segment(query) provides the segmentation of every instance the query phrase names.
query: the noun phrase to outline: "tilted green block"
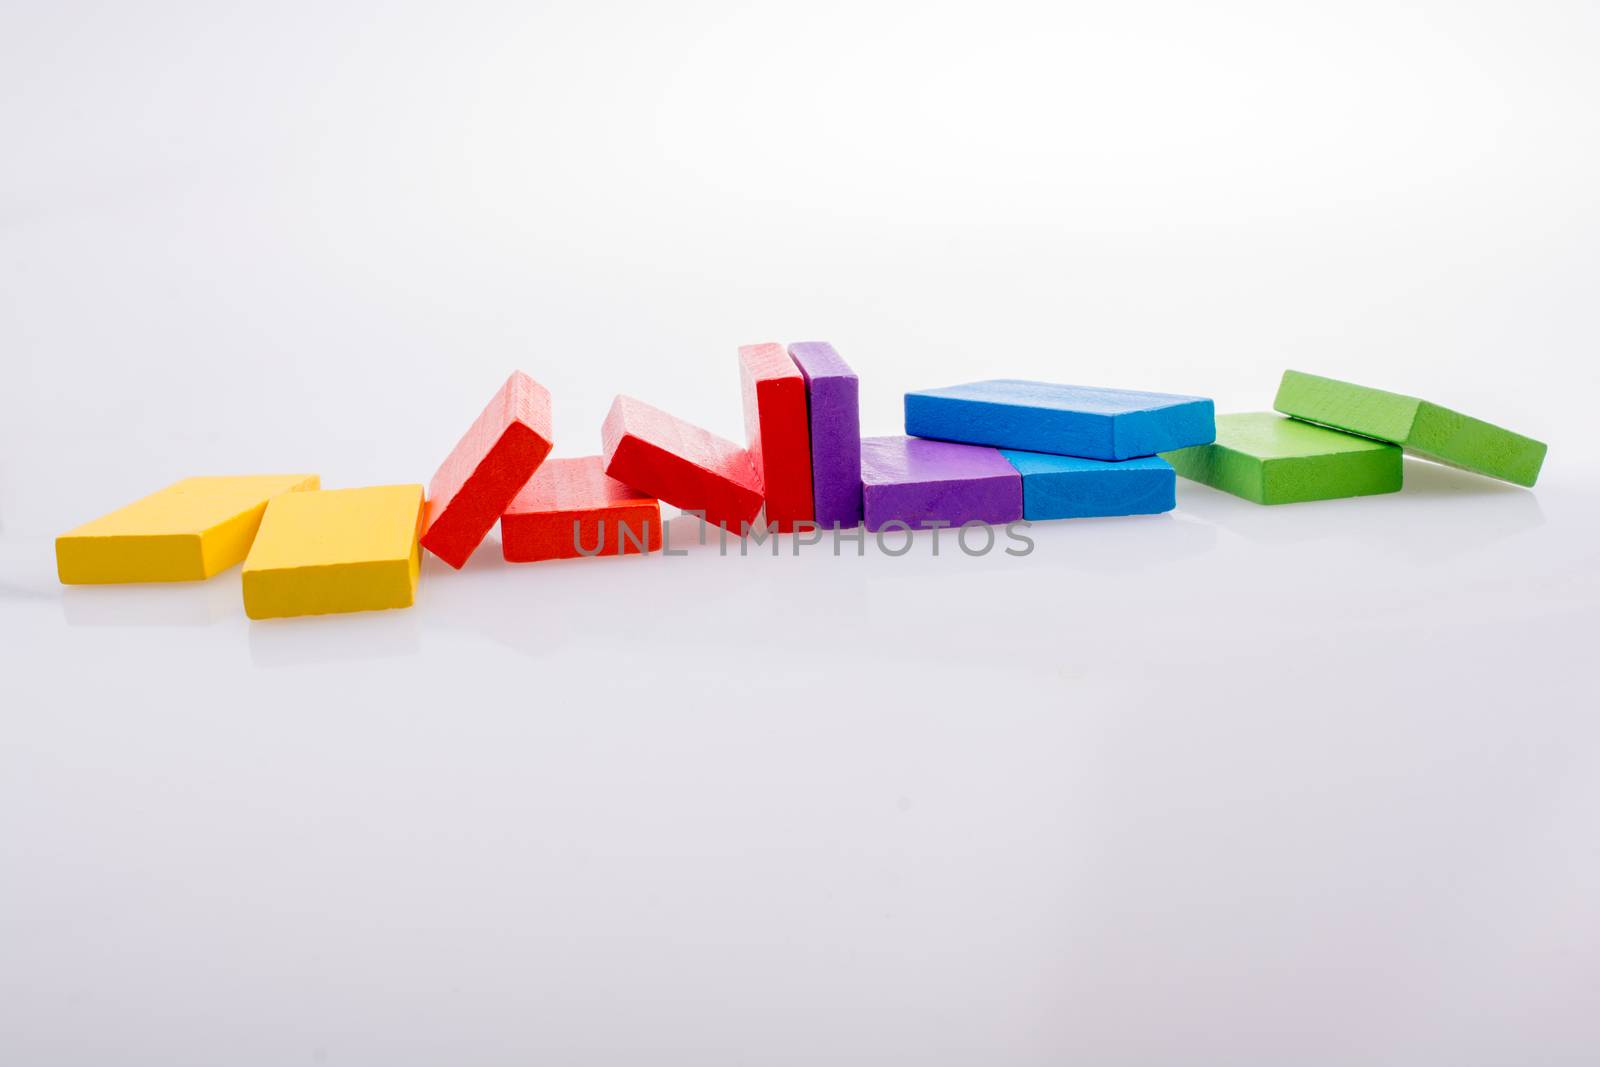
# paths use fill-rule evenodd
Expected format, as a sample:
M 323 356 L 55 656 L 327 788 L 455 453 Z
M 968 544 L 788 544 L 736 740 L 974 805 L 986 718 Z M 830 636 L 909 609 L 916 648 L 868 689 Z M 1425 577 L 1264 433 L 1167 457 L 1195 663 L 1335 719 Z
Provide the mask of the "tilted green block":
M 1215 442 L 1161 454 L 1180 475 L 1264 505 L 1398 492 L 1402 484 L 1402 451 L 1394 445 L 1321 427 L 1268 412 L 1217 415 Z
M 1424 458 L 1529 487 L 1535 483 L 1547 451 L 1546 444 L 1424 400 L 1287 369 L 1281 382 L 1273 407 L 1287 415 L 1399 445 L 1407 451 Z

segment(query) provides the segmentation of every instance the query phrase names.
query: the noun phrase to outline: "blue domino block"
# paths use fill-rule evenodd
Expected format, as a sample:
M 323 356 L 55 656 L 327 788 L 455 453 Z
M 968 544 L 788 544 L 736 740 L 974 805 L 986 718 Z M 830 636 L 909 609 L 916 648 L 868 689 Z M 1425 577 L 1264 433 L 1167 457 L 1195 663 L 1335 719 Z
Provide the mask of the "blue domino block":
M 1106 461 L 1002 449 L 1001 453 L 1022 475 L 1024 519 L 1034 520 L 1152 514 L 1174 509 L 1176 475 L 1173 467 L 1160 457 L 1144 457 L 1121 461 Z
M 1004 448 L 1104 460 L 1122 460 L 1215 441 L 1214 404 L 1209 398 L 1113 389 L 1104 389 L 1013 380 L 992 380 L 905 394 L 905 430 L 908 435 Z

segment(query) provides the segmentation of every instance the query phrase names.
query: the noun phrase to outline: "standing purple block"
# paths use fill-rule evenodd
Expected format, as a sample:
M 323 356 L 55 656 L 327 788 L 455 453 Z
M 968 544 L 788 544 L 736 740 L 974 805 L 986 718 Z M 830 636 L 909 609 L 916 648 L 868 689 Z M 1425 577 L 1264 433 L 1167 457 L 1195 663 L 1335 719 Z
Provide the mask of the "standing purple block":
M 972 521 L 994 524 L 1008 523 L 1022 518 L 1022 477 L 995 448 L 900 436 L 867 438 L 862 441 L 862 467 L 865 525 L 874 532 L 896 519 L 914 528 L 941 521 L 955 528 Z
M 799 342 L 789 345 L 788 352 L 807 382 L 815 521 L 821 527 L 853 528 L 862 522 L 862 446 L 859 423 L 859 379 L 828 342 Z

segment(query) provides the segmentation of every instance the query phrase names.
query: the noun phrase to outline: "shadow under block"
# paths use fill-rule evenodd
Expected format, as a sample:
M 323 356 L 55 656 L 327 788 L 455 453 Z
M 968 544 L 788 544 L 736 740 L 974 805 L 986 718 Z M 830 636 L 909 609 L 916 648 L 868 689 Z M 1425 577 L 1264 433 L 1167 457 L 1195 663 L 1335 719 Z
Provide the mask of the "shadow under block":
M 764 496 L 747 451 L 735 444 L 634 398 L 618 395 L 602 425 L 602 457 L 606 475 L 685 511 L 704 511 L 705 521 L 738 532 L 743 524 L 751 523 L 761 508 Z
M 551 450 L 553 442 L 550 395 L 546 389 L 519 370 L 510 376 L 444 461 L 431 480 L 421 545 L 456 569 L 461 568 Z
M 1402 486 L 1402 451 L 1396 446 L 1266 412 L 1221 415 L 1217 419 L 1217 439 L 1213 444 L 1197 446 L 1162 455 L 1180 475 L 1261 504 L 1277 504 L 1397 492 Z
M 418 533 L 424 507 L 421 485 L 392 485 L 296 493 L 275 498 L 267 508 L 258 535 L 241 572 L 246 613 L 251 619 L 409 607 L 414 599 L 420 564 Z
M 790 345 L 788 351 L 806 381 L 815 522 L 823 528 L 854 528 L 862 523 L 861 438 L 859 416 L 859 379 L 829 343 L 825 342 L 800 342 Z
M 1547 451 L 1546 444 L 1424 400 L 1287 369 L 1281 381 L 1273 407 L 1287 415 L 1395 444 L 1414 455 L 1528 487 L 1534 486 Z
M 869 531 L 880 531 L 886 524 L 897 520 L 913 528 L 942 524 L 957 527 L 969 522 L 1005 524 L 1023 517 L 1022 477 L 997 449 L 911 437 L 866 437 L 862 442 L 864 523 Z
M 1107 460 L 1122 460 L 1213 441 L 1215 433 L 1213 402 L 1205 398 L 1127 390 L 1094 388 L 1014 380 L 990 380 L 905 394 L 905 430 L 909 435 L 1043 453 Z
M 579 458 L 547 460 L 501 516 L 502 553 L 508 562 L 524 562 L 657 551 L 663 544 L 659 502 L 605 475 L 599 455 Z
M 780 344 L 767 343 L 740 347 L 738 351 L 744 417 L 750 459 L 760 482 L 765 504 L 767 522 L 783 532 L 792 532 L 797 522 L 811 522 L 813 515 L 811 450 L 805 378 Z
M 198 580 L 208 578 L 246 558 L 269 500 L 283 493 L 318 489 L 318 475 L 294 475 L 204 476 L 187 478 L 59 536 L 56 540 L 58 575 L 63 584 L 96 584 Z
M 1023 519 L 1040 520 L 1156 514 L 1174 509 L 1176 473 L 1171 465 L 1159 457 L 1143 457 L 1121 461 L 1107 461 L 1003 449 L 1002 454 L 1022 476 Z

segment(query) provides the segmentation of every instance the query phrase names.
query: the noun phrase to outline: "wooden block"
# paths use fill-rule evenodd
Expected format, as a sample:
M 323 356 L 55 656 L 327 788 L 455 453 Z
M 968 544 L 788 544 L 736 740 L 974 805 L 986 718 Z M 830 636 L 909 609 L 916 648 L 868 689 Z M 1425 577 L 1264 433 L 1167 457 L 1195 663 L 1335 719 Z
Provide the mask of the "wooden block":
M 455 568 L 460 569 L 552 449 L 553 437 L 549 391 L 519 370 L 512 374 L 443 462 L 430 483 L 422 546 Z
M 1170 464 L 1158 457 L 1143 457 L 1120 461 L 1106 461 L 1009 450 L 1001 452 L 1022 476 L 1024 519 L 1035 520 L 1156 514 L 1174 509 L 1176 474 Z
M 916 436 L 1036 452 L 1106 460 L 1122 460 L 1213 441 L 1215 432 L 1212 400 L 1180 395 L 1062 385 L 1015 380 L 992 380 L 905 394 L 905 432 Z
M 242 571 L 245 610 L 252 619 L 408 607 L 413 603 L 419 570 L 419 529 L 424 509 L 421 485 L 382 486 L 294 493 L 272 499 Z
M 766 343 L 739 347 L 738 353 L 749 456 L 761 485 L 767 521 L 783 532 L 792 532 L 797 522 L 809 522 L 813 519 L 812 466 L 805 377 L 780 344 Z
M 800 342 L 790 345 L 788 351 L 806 381 L 809 418 L 814 508 L 814 521 L 824 528 L 853 528 L 862 522 L 861 437 L 859 419 L 859 382 L 856 375 L 828 342 Z
M 208 578 L 246 558 L 269 500 L 282 493 L 316 489 L 320 483 L 317 475 L 205 476 L 187 478 L 56 538 L 58 577 L 63 584 L 93 584 L 198 580 Z
M 1528 487 L 1534 486 L 1547 451 L 1546 444 L 1425 400 L 1287 369 L 1284 374 L 1273 406 L 1280 412 L 1302 419 L 1395 444 L 1414 455 Z
M 704 511 L 707 522 L 722 525 L 735 532 L 754 520 L 763 503 L 760 485 L 746 449 L 633 398 L 617 396 L 602 427 L 602 456 L 606 475 L 681 509 Z
M 599 455 L 572 459 L 552 459 L 545 462 L 500 518 L 502 549 L 506 561 L 522 562 L 655 551 L 661 547 L 662 532 L 659 502 L 605 475 Z
M 1216 442 L 1163 454 L 1179 474 L 1260 504 L 1274 504 L 1340 498 L 1399 491 L 1402 483 L 1402 452 L 1396 446 L 1287 418 L 1268 412 L 1219 415 Z
M 996 449 L 910 437 L 891 436 L 866 438 L 862 442 L 863 503 L 866 529 L 876 531 L 897 520 L 917 529 L 940 523 L 954 527 L 973 521 L 1000 525 L 1022 518 L 1022 480 L 1020 474 Z

